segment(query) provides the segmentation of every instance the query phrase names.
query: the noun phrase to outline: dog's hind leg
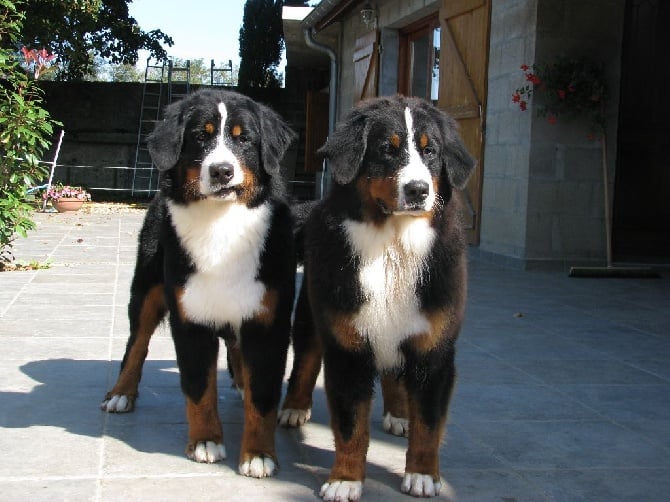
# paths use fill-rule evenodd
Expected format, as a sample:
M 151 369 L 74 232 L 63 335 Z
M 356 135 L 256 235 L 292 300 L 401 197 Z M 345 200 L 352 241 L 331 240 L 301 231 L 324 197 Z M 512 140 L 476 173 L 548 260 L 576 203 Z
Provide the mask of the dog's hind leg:
M 143 365 L 148 353 L 148 348 L 151 336 L 166 313 L 163 284 L 157 283 L 149 286 L 135 287 L 131 288 L 131 297 L 128 308 L 130 327 L 130 334 L 122 362 L 119 376 L 115 385 L 106 395 L 101 404 L 101 409 L 108 412 L 115 413 L 129 412 L 133 410 L 135 401 L 138 396 L 138 388 L 141 377 Z
M 132 412 L 138 394 L 138 387 L 141 377 L 143 365 L 148 353 L 150 338 L 165 315 L 166 309 L 163 282 L 163 257 L 157 234 L 157 224 L 162 218 L 163 207 L 157 198 L 148 209 L 139 238 L 138 252 L 134 274 L 130 290 L 130 300 L 128 306 L 130 333 L 117 382 L 104 398 L 100 406 L 103 411 L 114 413 Z
M 385 431 L 396 436 L 407 436 L 409 423 L 408 420 L 408 401 L 407 392 L 403 382 L 395 375 L 390 374 L 383 374 L 380 379 L 384 405 L 383 416 L 383 427 Z
M 313 322 L 305 285 L 300 291 L 296 309 L 292 333 L 294 357 L 293 366 L 289 380 L 287 393 L 281 410 L 278 416 L 278 423 L 284 427 L 297 427 L 303 425 L 311 417 L 312 396 L 316 381 L 321 370 L 322 354 L 320 342 L 315 334 Z

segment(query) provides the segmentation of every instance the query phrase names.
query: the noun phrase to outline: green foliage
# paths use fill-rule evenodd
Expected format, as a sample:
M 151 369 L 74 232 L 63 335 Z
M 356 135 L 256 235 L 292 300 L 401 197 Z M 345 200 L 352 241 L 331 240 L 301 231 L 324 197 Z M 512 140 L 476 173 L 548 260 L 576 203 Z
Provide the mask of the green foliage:
M 152 58 L 163 60 L 167 58 L 167 54 L 162 45 L 173 46 L 173 40 L 160 30 L 142 31 L 136 20 L 129 15 L 128 4 L 132 0 L 25 0 L 26 17 L 19 41 L 30 48 L 38 48 L 45 47 L 57 55 L 59 68 L 55 80 L 82 80 L 88 75 L 95 74 L 97 57 L 113 64 L 136 64 L 138 57 L 138 50 L 148 50 Z
M 50 119 L 48 112 L 42 108 L 42 92 L 37 85 L 36 81 L 29 78 L 16 59 L 16 51 L 12 49 L 4 49 L 6 41 L 8 46 L 17 40 L 24 17 L 13 0 L 0 0 L 0 93 L 0 262 L 7 262 L 12 260 L 11 246 L 16 234 L 25 237 L 28 231 L 34 228 L 34 223 L 31 219 L 32 207 L 25 201 L 27 189 L 49 173 L 39 162 L 43 151 L 49 147 L 53 128 L 56 123 Z
M 281 86 L 281 75 L 276 71 L 281 59 L 281 54 L 284 46 L 281 13 L 283 0 L 247 0 L 244 9 L 243 24 L 240 30 L 239 43 L 240 67 L 238 78 L 240 88 L 277 88 Z

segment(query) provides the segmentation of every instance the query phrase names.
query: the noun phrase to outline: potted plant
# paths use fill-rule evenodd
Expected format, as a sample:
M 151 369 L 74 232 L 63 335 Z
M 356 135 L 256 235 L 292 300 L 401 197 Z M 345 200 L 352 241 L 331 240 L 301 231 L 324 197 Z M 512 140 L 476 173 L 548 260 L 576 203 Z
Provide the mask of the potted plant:
M 53 207 L 59 212 L 77 211 L 81 208 L 84 202 L 92 200 L 87 190 L 79 186 L 73 186 L 57 183 L 47 189 L 43 195 L 44 200 L 52 203 Z

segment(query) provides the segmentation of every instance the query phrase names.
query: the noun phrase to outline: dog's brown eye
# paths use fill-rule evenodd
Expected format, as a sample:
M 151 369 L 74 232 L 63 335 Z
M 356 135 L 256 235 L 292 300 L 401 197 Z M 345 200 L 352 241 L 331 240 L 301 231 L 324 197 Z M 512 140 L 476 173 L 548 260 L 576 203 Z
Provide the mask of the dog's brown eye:
M 423 155 L 426 156 L 431 156 L 435 155 L 435 150 L 433 147 L 427 146 L 423 148 Z

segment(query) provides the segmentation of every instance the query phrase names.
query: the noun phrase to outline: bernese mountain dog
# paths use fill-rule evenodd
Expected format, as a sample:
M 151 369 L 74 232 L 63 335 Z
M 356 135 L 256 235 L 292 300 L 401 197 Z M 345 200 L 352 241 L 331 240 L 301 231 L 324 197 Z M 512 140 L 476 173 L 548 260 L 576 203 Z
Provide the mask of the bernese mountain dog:
M 312 392 L 323 358 L 326 390 L 335 442 L 335 463 L 320 493 L 324 500 L 357 500 L 361 497 L 369 438 L 370 411 L 375 378 L 379 375 L 384 399 L 384 428 L 390 433 L 408 436 L 405 473 L 400 485 L 401 491 L 419 497 L 435 496 L 440 492 L 439 449 L 446 424 L 447 409 L 455 377 L 455 344 L 464 314 L 466 295 L 466 246 L 462 224 L 460 194 L 475 164 L 461 141 L 454 120 L 425 100 L 398 96 L 367 100 L 352 111 L 319 151 L 329 160 L 334 184 L 327 197 L 311 211 L 304 226 L 304 278 L 297 305 L 293 330 L 295 358 L 288 391 L 278 420 L 285 426 L 299 426 L 309 419 Z
M 295 135 L 277 113 L 243 95 L 229 91 L 208 89 L 199 91 L 167 107 L 164 120 L 158 123 L 148 139 L 148 148 L 160 175 L 160 191 L 149 207 L 140 233 L 137 257 L 128 309 L 130 333 L 118 380 L 101 404 L 102 410 L 113 413 L 132 412 L 138 393 L 138 386 L 152 333 L 168 311 L 186 409 L 188 425 L 187 457 L 198 462 L 217 462 L 227 457 L 217 405 L 217 364 L 220 337 L 225 341 L 236 385 L 244 392 L 244 426 L 239 464 L 241 474 L 259 478 L 273 475 L 278 467 L 274 437 L 289 339 L 295 284 L 295 256 L 292 241 L 292 216 L 282 194 L 280 161 Z

